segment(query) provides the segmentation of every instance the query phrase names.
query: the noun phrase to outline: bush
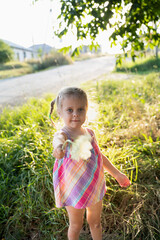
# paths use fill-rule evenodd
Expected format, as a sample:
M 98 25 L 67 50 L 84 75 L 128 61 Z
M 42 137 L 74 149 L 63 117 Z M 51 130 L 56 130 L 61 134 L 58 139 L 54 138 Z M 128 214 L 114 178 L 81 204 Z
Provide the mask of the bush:
M 10 47 L 10 46 L 6 44 L 6 43 L 1 40 L 0 41 L 0 61 L 1 65 L 3 63 L 5 63 L 13 59 L 13 55 L 14 55 L 13 51 Z
M 67 56 L 65 56 L 61 53 L 57 52 L 54 52 L 49 55 L 44 56 L 42 59 L 39 59 L 35 60 L 37 59 L 27 61 L 33 68 L 34 71 L 37 71 L 49 68 L 50 67 L 59 66 L 69 64 L 73 63 L 72 62 L 71 58 Z

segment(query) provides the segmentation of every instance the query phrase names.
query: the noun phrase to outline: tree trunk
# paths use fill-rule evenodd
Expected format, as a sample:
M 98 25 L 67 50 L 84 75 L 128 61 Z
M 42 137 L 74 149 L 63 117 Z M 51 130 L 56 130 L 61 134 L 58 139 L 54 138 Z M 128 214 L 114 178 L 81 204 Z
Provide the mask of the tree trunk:
M 158 58 L 158 46 L 159 45 L 155 46 L 155 56 L 157 60 Z M 155 22 L 155 29 L 157 33 L 157 26 Z

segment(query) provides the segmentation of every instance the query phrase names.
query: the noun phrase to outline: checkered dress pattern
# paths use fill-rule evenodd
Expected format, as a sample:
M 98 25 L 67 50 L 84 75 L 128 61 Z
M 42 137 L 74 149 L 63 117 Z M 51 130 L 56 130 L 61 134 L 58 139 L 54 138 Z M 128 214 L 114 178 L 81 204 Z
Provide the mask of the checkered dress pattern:
M 53 170 L 53 180 L 54 190 L 56 205 L 58 208 L 66 206 L 72 206 L 78 209 L 82 209 L 90 206 L 95 204 L 101 200 L 105 194 L 106 190 L 104 175 L 103 167 L 103 163 L 100 151 L 98 146 L 94 138 L 91 143 L 92 144 L 91 157 L 86 161 L 81 160 L 78 162 L 72 159 L 70 153 L 70 144 L 68 144 L 64 158 L 57 160 L 56 158 Z M 86 130 L 93 136 L 92 130 L 88 129 Z M 65 132 L 69 140 L 70 138 L 66 132 Z

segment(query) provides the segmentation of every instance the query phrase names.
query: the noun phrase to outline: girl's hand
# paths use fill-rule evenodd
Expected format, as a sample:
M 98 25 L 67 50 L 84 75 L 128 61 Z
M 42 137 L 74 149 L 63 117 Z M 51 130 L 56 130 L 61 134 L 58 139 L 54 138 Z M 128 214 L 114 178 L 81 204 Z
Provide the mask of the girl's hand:
M 119 173 L 116 177 L 117 182 L 118 182 L 121 187 L 129 187 L 131 184 L 130 180 L 128 178 L 125 174 L 121 173 Z
M 53 154 L 54 157 L 58 159 L 62 159 L 64 157 L 65 153 L 65 149 L 63 150 L 62 151 L 62 146 L 58 146 L 58 147 L 54 149 Z

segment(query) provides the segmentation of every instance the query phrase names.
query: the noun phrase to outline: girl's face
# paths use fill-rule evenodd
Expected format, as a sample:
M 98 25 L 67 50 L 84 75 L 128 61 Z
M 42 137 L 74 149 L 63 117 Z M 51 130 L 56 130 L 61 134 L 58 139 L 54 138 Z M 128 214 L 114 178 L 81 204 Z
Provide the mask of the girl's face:
M 65 126 L 66 126 L 71 129 L 77 130 L 81 128 L 86 119 L 87 108 L 87 104 L 85 100 L 75 96 L 68 96 L 70 97 L 65 97 L 62 102 L 61 110 L 59 112 L 60 117 L 63 119 Z

